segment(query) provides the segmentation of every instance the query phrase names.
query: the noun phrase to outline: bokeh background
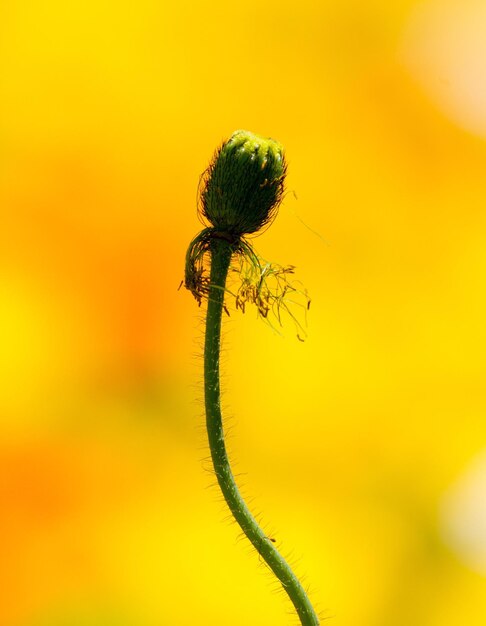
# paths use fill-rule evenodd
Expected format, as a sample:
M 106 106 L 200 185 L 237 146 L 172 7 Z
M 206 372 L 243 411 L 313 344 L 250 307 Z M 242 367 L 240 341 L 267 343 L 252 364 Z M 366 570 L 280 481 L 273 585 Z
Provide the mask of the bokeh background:
M 267 529 L 304 577 L 322 616 L 338 626 L 483 626 L 486 618 L 486 292 L 486 6 L 482 0 L 317 1 L 215 2 L 6 0 L 0 4 L 0 626 L 276 626 L 297 623 L 286 600 L 230 522 L 207 468 L 203 426 L 201 358 L 202 313 L 188 292 L 179 290 L 186 247 L 200 227 L 196 214 L 196 184 L 218 143 L 240 127 L 281 140 L 289 160 L 288 193 L 275 224 L 254 242 L 262 257 L 294 266 L 312 297 L 306 342 L 298 341 L 290 324 L 280 337 L 252 314 L 232 313 L 225 326 L 225 403 L 231 428 L 230 449 L 245 492 Z

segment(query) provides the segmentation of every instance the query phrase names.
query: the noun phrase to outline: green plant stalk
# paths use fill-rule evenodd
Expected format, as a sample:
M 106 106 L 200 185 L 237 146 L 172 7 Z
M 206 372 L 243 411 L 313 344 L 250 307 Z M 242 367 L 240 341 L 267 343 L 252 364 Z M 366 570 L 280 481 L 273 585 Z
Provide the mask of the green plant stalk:
M 233 251 L 231 243 L 223 239 L 212 239 L 210 251 L 211 259 L 210 281 L 207 310 L 204 355 L 204 378 L 206 422 L 209 443 L 214 470 L 220 487 L 226 502 L 233 516 L 251 543 L 280 581 L 293 604 L 303 626 L 318 626 L 319 620 L 302 585 L 286 561 L 275 547 L 272 541 L 264 532 L 248 508 L 240 493 L 231 469 L 226 449 L 221 409 L 220 372 L 221 328 L 226 280 Z

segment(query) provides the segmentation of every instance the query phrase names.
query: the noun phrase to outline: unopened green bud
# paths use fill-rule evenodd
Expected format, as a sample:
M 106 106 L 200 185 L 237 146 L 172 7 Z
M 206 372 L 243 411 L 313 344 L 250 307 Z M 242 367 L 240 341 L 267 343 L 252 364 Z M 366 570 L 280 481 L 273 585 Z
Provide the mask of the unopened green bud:
M 276 140 L 264 138 L 247 131 L 239 130 L 234 133 L 228 141 L 224 142 L 215 155 L 203 178 L 200 198 L 202 214 L 215 229 L 237 236 L 258 231 L 272 219 L 282 199 L 286 167 L 282 146 Z

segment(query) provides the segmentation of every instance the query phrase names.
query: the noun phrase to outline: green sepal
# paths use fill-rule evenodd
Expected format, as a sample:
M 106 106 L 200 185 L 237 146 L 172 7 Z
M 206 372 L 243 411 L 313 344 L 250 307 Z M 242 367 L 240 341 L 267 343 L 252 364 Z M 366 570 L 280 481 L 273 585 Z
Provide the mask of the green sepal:
M 264 138 L 247 131 L 239 130 L 234 133 L 228 141 L 224 142 L 216 152 L 212 161 L 202 178 L 202 184 L 200 194 L 200 209 L 203 216 L 215 229 L 237 236 L 256 232 L 271 221 L 283 197 L 286 165 L 282 146 L 276 140 Z

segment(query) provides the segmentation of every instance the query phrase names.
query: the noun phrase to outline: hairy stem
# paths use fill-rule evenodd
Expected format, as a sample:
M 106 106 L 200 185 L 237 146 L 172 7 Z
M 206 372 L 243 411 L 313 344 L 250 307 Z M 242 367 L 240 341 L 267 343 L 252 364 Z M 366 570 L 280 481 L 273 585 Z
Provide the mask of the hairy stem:
M 221 410 L 220 385 L 220 364 L 221 326 L 225 284 L 233 250 L 230 243 L 222 239 L 214 239 L 211 243 L 211 266 L 206 323 L 204 358 L 204 377 L 206 420 L 207 430 L 212 460 L 217 479 L 225 500 L 235 519 L 251 543 L 280 581 L 293 604 L 303 626 L 318 626 L 319 620 L 302 585 L 288 564 L 275 547 L 271 540 L 260 527 L 241 496 L 233 475 L 226 450 Z

